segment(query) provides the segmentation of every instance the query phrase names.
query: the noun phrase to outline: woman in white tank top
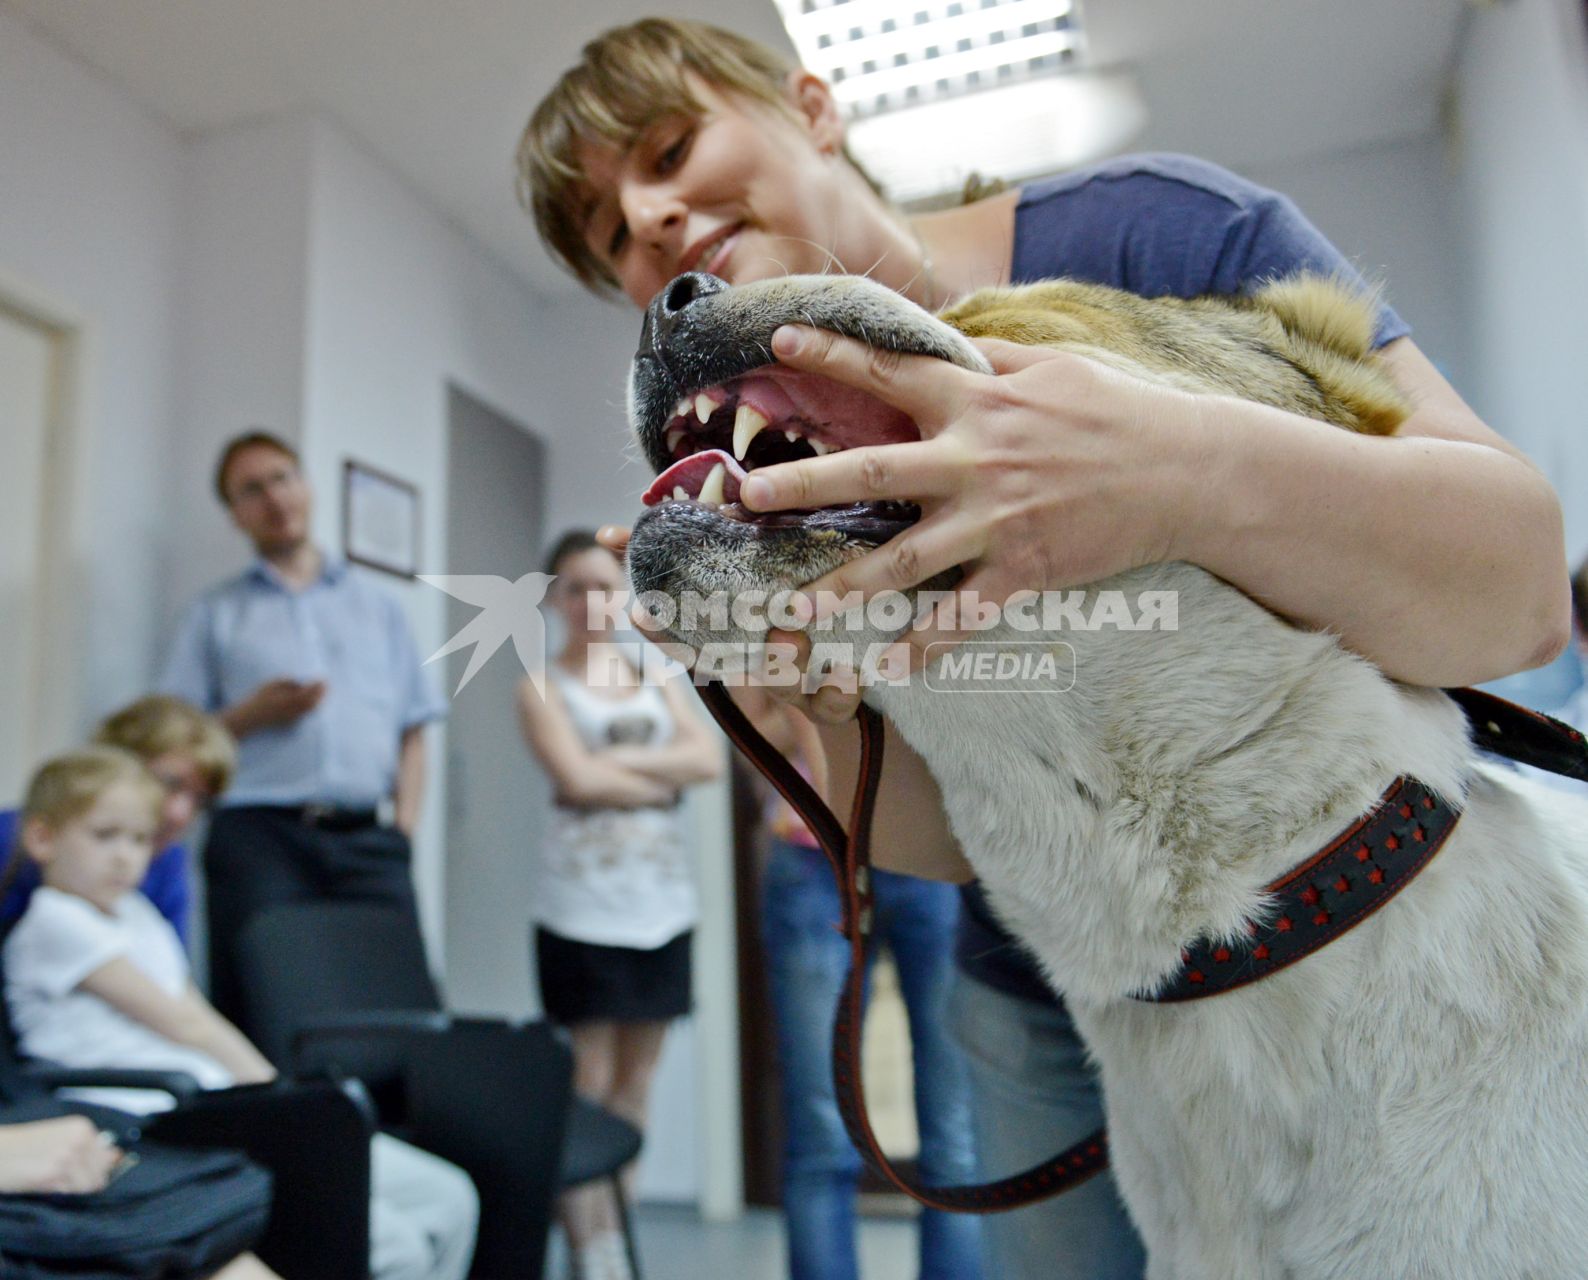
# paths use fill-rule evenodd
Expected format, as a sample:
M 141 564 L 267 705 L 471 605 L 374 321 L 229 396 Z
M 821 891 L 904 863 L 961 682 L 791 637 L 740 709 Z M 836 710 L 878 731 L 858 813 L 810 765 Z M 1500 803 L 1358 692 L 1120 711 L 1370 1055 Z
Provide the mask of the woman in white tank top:
M 565 533 L 550 557 L 547 571 L 557 576 L 546 596 L 566 624 L 566 644 L 547 667 L 544 700 L 528 678 L 520 685 L 519 711 L 526 742 L 553 782 L 556 804 L 539 860 L 534 910 L 536 958 L 546 1015 L 570 1028 L 577 1091 L 641 1126 L 667 1022 L 690 1009 L 690 941 L 699 910 L 691 857 L 681 826 L 679 800 L 684 787 L 715 778 L 723 768 L 721 748 L 682 687 L 645 685 L 633 664 L 618 654 L 598 597 L 623 587 L 619 562 L 588 532 Z M 605 1184 L 565 1195 L 561 1210 L 579 1274 L 592 1280 L 620 1280 L 628 1274 L 614 1205 Z

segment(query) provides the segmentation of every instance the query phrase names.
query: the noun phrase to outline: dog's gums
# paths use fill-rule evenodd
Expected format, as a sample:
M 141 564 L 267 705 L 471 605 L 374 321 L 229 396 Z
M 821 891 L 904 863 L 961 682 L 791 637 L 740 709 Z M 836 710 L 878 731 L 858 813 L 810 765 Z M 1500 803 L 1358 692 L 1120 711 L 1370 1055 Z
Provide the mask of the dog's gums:
M 900 323 L 892 292 L 862 280 L 848 289 L 812 295 L 812 278 L 794 277 L 734 291 L 710 276 L 680 276 L 649 307 L 630 383 L 630 411 L 639 440 L 658 476 L 642 498 L 652 513 L 686 504 L 741 527 L 748 535 L 763 530 L 789 535 L 801 529 L 826 546 L 839 533 L 857 550 L 888 540 L 920 517 L 919 507 L 907 502 L 866 502 L 760 514 L 739 504 L 739 485 L 752 469 L 860 447 L 918 441 L 920 432 L 908 416 L 867 394 L 816 375 L 779 366 L 771 354 L 771 334 L 782 322 L 807 322 L 906 351 L 923 351 L 984 372 L 988 366 L 974 347 L 947 326 L 931 320 L 924 334 L 913 316 Z

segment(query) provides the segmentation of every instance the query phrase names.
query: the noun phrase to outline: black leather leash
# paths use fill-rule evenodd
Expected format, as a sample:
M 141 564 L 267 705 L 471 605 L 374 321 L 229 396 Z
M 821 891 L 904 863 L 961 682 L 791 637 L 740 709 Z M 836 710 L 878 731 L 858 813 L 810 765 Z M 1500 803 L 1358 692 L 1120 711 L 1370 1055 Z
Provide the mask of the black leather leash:
M 931 1187 L 897 1169 L 884 1154 L 871 1126 L 864 1099 L 860 1056 L 865 962 L 874 916 L 870 839 L 873 812 L 881 774 L 884 735 L 881 715 L 863 703 L 857 715 L 861 739 L 859 774 L 847 832 L 815 790 L 750 723 L 719 682 L 699 686 L 699 694 L 723 730 L 805 822 L 817 840 L 837 879 L 842 907 L 841 929 L 850 949 L 850 966 L 834 1027 L 833 1060 L 838 1105 L 854 1146 L 881 1177 L 925 1206 L 950 1212 L 985 1213 L 1014 1209 L 1069 1190 L 1108 1166 L 1107 1132 L 1102 1129 L 1023 1173 L 985 1184 Z M 1311 859 L 1268 887 L 1265 919 L 1249 924 L 1245 938 L 1231 942 L 1199 942 L 1186 951 L 1180 972 L 1158 991 L 1138 998 L 1170 1003 L 1205 998 L 1251 983 L 1318 950 L 1384 905 L 1430 861 L 1458 822 L 1461 813 L 1417 780 L 1402 776 L 1389 786 L 1376 805 Z M 1588 783 L 1588 748 L 1583 734 L 1565 723 L 1472 688 L 1445 691 L 1465 712 L 1477 747 Z
M 808 782 L 757 731 L 719 683 L 708 682 L 698 692 L 727 735 L 799 815 L 816 838 L 837 879 L 842 907 L 841 929 L 850 949 L 849 968 L 833 1031 L 833 1062 L 838 1106 L 852 1141 L 871 1167 L 884 1179 L 927 1207 L 955 1212 L 986 1213 L 1016 1208 L 1072 1188 L 1108 1166 L 1106 1131 L 1099 1131 L 1048 1160 L 1024 1172 L 988 1184 L 930 1187 L 895 1167 L 882 1150 L 869 1119 L 861 1082 L 861 1039 L 865 961 L 875 912 L 869 846 L 872 815 L 881 774 L 884 736 L 881 714 L 862 703 L 857 716 L 861 739 L 859 775 L 847 834 L 833 813 Z

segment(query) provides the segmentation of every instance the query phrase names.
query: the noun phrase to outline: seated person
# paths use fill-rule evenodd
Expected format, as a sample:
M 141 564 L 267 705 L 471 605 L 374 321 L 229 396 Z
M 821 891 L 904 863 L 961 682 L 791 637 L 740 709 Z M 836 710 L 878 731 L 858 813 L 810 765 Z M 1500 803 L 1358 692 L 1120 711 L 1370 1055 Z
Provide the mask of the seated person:
M 235 771 L 236 743 L 219 721 L 180 699 L 166 695 L 152 695 L 140 699 L 106 718 L 95 731 L 94 742 L 125 749 L 140 757 L 165 791 L 154 842 L 155 854 L 140 890 L 172 925 L 185 946 L 189 941 L 190 881 L 187 851 L 176 842 L 200 811 L 227 788 Z M 0 925 L 19 919 L 39 881 L 38 871 L 16 848 L 17 810 L 0 810 L 0 871 L 11 858 L 20 862 L 0 900 Z
M 126 1155 L 91 1120 L 78 1114 L 28 1122 L 0 1123 L 0 1196 L 30 1194 L 91 1195 L 105 1187 Z M 213 1280 L 279 1280 L 275 1273 L 252 1254 L 241 1254 L 218 1271 L 208 1272 Z M 0 1274 L 9 1274 L 4 1258 L 0 1256 Z M 70 1274 L 69 1259 L 62 1259 L 66 1274 Z
M 172 927 L 137 889 L 148 869 L 165 791 L 134 755 L 102 745 L 60 757 L 41 766 L 30 784 L 19 823 L 21 847 L 39 870 L 41 883 L 4 944 L 5 994 L 21 1052 L 72 1067 L 158 1068 L 188 1072 L 206 1089 L 274 1079 L 275 1069 L 234 1026 L 219 1015 L 193 985 L 185 953 Z M 472 1256 L 478 1213 L 478 1198 L 468 1176 L 448 1162 L 380 1133 L 371 1146 L 371 1270 L 376 1278 L 463 1280 Z M 164 1094 L 117 1090 L 114 1104 L 125 1110 L 151 1111 L 169 1104 Z

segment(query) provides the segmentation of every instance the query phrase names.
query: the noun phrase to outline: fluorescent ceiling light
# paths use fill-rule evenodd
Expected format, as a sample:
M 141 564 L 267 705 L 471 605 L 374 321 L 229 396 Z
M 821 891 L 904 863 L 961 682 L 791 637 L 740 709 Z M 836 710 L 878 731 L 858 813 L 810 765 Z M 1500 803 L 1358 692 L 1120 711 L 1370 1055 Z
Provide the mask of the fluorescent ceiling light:
M 1015 181 L 1083 163 L 1123 147 L 1145 125 L 1146 109 L 1133 78 L 1127 72 L 1083 70 L 1085 47 L 1075 0 L 774 0 L 804 65 L 828 81 L 849 122 L 849 141 L 856 156 L 896 201 L 926 200 L 959 188 L 971 173 Z
M 971 174 L 1015 182 L 1082 164 L 1123 149 L 1145 126 L 1147 112 L 1133 77 L 1124 72 L 1087 72 L 1054 77 L 902 111 L 871 116 L 848 126 L 851 152 L 894 200 L 905 204 L 960 190 Z

